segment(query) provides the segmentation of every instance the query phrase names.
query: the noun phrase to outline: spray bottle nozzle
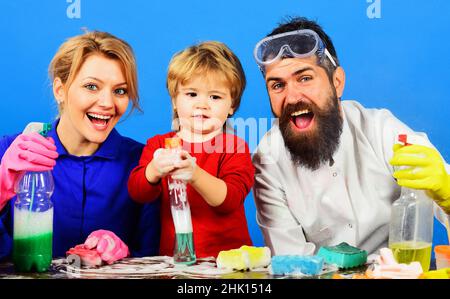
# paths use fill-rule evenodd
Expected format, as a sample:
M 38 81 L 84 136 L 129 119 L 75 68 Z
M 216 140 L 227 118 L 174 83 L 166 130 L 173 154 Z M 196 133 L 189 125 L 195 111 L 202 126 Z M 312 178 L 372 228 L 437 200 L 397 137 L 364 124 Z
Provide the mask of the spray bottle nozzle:
M 399 134 L 398 137 L 398 141 L 404 145 L 409 145 L 409 143 L 407 141 L 408 137 L 407 139 L 408 136 L 405 134 Z
M 405 146 L 410 145 L 425 145 L 427 144 L 424 138 L 424 137 L 421 136 L 417 134 L 399 134 L 397 138 L 398 142 Z
M 47 137 L 48 132 L 51 130 L 52 126 L 52 124 L 50 123 L 32 122 L 28 124 L 23 131 L 24 134 L 27 134 L 35 132 L 45 137 Z
M 38 133 L 40 134 L 44 137 L 47 137 L 48 132 L 51 130 L 52 126 L 52 124 L 50 123 L 44 123 L 42 128 L 40 132 Z

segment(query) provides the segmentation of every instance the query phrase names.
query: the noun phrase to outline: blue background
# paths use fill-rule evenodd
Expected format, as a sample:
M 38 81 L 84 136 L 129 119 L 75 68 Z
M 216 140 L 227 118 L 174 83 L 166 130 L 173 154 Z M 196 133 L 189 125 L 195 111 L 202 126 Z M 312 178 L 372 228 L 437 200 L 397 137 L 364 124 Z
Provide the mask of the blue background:
M 310 0 L 208 1 L 80 0 L 81 19 L 68 18 L 67 9 L 74 0 L 2 0 L 0 4 L 0 29 L 2 40 L 0 51 L 1 70 L 0 77 L 4 90 L 0 103 L 1 122 L 0 135 L 20 132 L 29 121 L 51 121 L 57 114 L 47 73 L 48 64 L 59 46 L 67 38 L 82 33 L 82 26 L 92 30 L 108 31 L 128 41 L 134 49 L 137 58 L 143 114 L 134 114 L 122 122 L 117 127 L 122 134 L 144 143 L 150 136 L 170 130 L 171 111 L 170 100 L 165 87 L 167 64 L 174 53 L 197 42 L 208 40 L 218 40 L 227 44 L 240 58 L 249 82 L 236 117 L 269 118 L 271 113 L 263 79 L 252 57 L 253 46 L 285 17 L 291 15 L 305 16 L 318 21 L 332 38 L 347 76 L 347 82 L 343 99 L 355 99 L 368 107 L 389 109 L 401 120 L 417 131 L 425 131 L 446 160 L 450 162 L 450 139 L 448 134 L 450 114 L 448 99 L 450 94 L 449 23 L 450 0 L 417 1 L 407 0 L 381 0 L 381 18 L 370 19 L 366 13 L 373 0 L 348 0 L 344 1 Z M 263 245 L 263 239 L 255 220 L 255 211 L 252 194 L 246 199 L 246 210 L 250 232 L 255 245 Z M 443 225 L 435 222 L 434 244 L 448 243 Z M 257 145 L 250 142 L 251 150 Z

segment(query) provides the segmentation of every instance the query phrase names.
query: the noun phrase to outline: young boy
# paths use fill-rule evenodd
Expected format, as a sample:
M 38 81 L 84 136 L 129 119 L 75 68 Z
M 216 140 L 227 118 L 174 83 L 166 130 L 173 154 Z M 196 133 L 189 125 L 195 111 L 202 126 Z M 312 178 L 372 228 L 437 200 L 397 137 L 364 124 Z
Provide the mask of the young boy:
M 131 173 L 128 184 L 129 192 L 134 201 L 145 203 L 161 198 L 161 232 L 160 255 L 173 255 L 175 232 L 171 214 L 167 179 L 167 175 L 187 181 L 187 197 L 190 205 L 193 230 L 194 247 L 197 257 L 217 256 L 220 251 L 238 248 L 243 245 L 252 245 L 248 231 L 244 208 L 244 201 L 254 182 L 254 169 L 248 147 L 245 141 L 232 134 L 224 132 L 227 118 L 233 115 L 239 107 L 242 94 L 245 87 L 245 75 L 239 60 L 225 44 L 217 42 L 204 42 L 181 51 L 174 56 L 169 65 L 167 81 L 167 87 L 172 100 L 175 127 L 173 131 L 163 135 L 158 135 L 149 139 L 143 151 L 139 164 Z M 182 140 L 183 146 L 179 159 L 173 159 L 170 151 L 164 148 L 166 138 L 178 137 Z

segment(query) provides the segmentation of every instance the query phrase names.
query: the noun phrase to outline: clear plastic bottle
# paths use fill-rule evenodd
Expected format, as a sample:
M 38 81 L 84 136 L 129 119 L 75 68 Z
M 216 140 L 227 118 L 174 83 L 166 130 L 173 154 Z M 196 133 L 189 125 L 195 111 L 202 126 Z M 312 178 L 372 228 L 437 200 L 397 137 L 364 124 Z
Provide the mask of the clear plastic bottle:
M 15 183 L 15 190 L 17 197 L 14 206 L 13 248 L 13 262 L 17 272 L 43 272 L 49 269 L 52 259 L 53 219 L 53 204 L 51 200 L 51 196 L 54 190 L 54 183 L 51 171 L 45 171 L 43 172 L 25 172 L 21 178 Z M 50 124 L 42 124 L 40 132 L 45 137 L 49 128 Z M 23 133 L 31 132 L 37 130 L 35 125 L 33 128 L 27 127 Z
M 187 187 L 185 181 L 174 179 L 170 176 L 167 177 L 172 216 L 175 228 L 174 262 L 180 264 L 190 265 L 196 263 L 196 258 L 193 240 L 193 233 L 190 208 L 187 197 L 186 188 Z M 181 140 L 178 138 L 167 138 L 165 141 L 165 147 L 172 150 L 176 153 L 181 150 Z
M 433 235 L 433 201 L 426 195 L 424 191 L 402 187 L 401 196 L 392 205 L 389 235 L 389 247 L 392 251 L 397 262 L 407 264 L 416 261 L 421 263 L 423 271 L 428 271 L 430 266 L 432 239 Z M 399 135 L 399 139 L 405 145 L 414 144 L 410 141 L 414 138 L 407 137 L 409 142 L 406 142 L 406 137 L 400 137 L 404 135 Z M 414 140 L 419 140 L 415 137 Z

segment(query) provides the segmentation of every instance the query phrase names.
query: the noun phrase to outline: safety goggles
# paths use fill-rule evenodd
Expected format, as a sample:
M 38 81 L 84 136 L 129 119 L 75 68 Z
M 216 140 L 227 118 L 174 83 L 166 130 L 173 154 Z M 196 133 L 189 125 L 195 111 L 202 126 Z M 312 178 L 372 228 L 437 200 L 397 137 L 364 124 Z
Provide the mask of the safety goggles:
M 323 42 L 320 38 L 317 33 L 309 29 L 303 29 L 301 30 L 291 31 L 267 37 L 256 44 L 254 51 L 254 56 L 257 63 L 263 72 L 266 66 L 283 57 L 296 58 L 302 58 L 311 56 L 317 54 L 320 59 L 320 63 L 326 57 L 328 57 L 332 64 L 337 68 L 337 64 L 329 52 L 325 47 Z

